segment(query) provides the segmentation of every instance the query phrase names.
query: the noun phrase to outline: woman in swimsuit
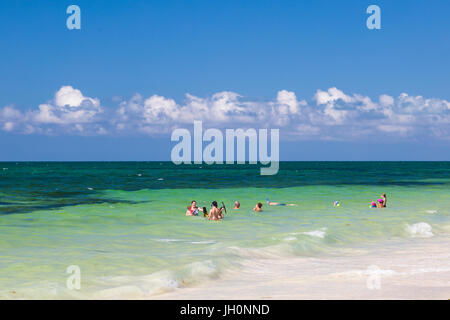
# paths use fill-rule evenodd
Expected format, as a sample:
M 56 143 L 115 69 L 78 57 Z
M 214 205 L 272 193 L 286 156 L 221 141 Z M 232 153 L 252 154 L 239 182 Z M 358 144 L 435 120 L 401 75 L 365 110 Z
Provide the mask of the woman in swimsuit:
M 194 199 L 191 203 L 191 206 L 188 206 L 186 213 L 186 216 L 197 216 L 199 211 L 199 208 L 197 207 L 196 202 Z
M 383 207 L 386 207 L 387 202 L 386 193 L 382 193 L 381 197 L 383 200 Z
M 208 220 L 220 220 L 224 218 L 223 214 L 222 209 L 223 211 L 223 207 L 219 209 L 218 206 L 217 201 L 213 201 L 212 203 L 212 207 L 208 216 Z

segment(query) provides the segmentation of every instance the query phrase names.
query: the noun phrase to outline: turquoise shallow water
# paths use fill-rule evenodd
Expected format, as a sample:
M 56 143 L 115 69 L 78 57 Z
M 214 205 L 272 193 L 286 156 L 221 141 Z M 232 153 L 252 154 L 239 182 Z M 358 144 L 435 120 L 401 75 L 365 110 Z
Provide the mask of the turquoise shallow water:
M 450 162 L 282 162 L 277 176 L 260 176 L 258 167 L 252 165 L 194 166 L 176 166 L 168 162 L 4 163 L 0 164 L 0 298 L 83 298 L 108 297 L 122 290 L 138 290 L 143 294 L 157 294 L 177 287 L 192 286 L 207 280 L 215 280 L 225 270 L 239 271 L 241 259 L 267 258 L 276 259 L 297 256 L 337 255 L 348 254 L 348 248 L 377 245 L 389 241 L 448 236 L 450 232 Z M 228 209 L 225 220 L 212 223 L 200 217 L 185 217 L 186 207 L 194 198 L 202 206 L 208 206 L 212 200 L 223 201 Z M 71 265 L 78 265 L 81 271 L 81 290 L 66 289 L 67 269 Z M 264 202 L 267 196 L 273 201 L 292 203 L 297 206 L 269 207 L 264 204 L 261 214 L 251 211 L 256 202 Z M 369 209 L 369 202 L 377 199 L 383 191 L 388 194 L 388 209 Z M 241 210 L 231 210 L 234 200 L 241 201 Z M 341 207 L 333 207 L 334 200 L 340 201 Z

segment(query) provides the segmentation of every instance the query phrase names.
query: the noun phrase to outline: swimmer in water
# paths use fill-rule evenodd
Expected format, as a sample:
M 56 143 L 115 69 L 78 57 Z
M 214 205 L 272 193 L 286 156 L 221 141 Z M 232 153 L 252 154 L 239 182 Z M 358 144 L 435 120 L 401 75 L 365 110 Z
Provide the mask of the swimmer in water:
M 238 210 L 236 209 L 240 209 L 240 202 L 239 201 L 235 201 L 235 207 L 232 209 Z
M 296 206 L 296 204 L 289 204 L 274 202 L 268 200 L 270 199 L 266 198 L 266 203 L 267 205 L 276 206 Z
M 386 193 L 382 193 L 381 197 L 383 200 L 383 207 L 386 207 L 387 202 Z
M 257 203 L 253 210 L 253 211 L 260 212 L 262 211 L 262 203 L 258 202 L 260 203 Z
M 218 206 L 217 201 L 213 201 L 211 205 L 212 207 L 208 216 L 208 220 L 215 220 L 215 221 L 223 219 L 223 212 L 222 212 L 224 208 L 223 207 L 219 209 Z
M 191 205 L 187 207 L 186 216 L 198 216 L 199 210 L 199 206 L 198 208 L 196 202 L 194 199 L 191 203 Z
M 385 207 L 384 202 L 385 201 L 381 198 L 377 200 L 377 208 L 383 208 Z

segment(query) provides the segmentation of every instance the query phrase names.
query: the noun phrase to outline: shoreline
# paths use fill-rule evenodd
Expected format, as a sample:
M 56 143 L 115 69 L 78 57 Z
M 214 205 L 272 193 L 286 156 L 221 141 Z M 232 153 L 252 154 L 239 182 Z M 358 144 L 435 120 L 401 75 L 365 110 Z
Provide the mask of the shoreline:
M 352 254 L 340 256 L 314 257 L 302 257 L 277 260 L 267 259 L 259 259 L 245 260 L 241 270 L 224 274 L 216 281 L 209 281 L 194 287 L 183 288 L 147 298 L 156 300 L 175 299 L 209 300 L 216 299 L 247 300 L 282 299 L 390 299 L 450 299 L 450 237 L 411 239 L 401 246 L 389 244 L 373 250 L 361 249 L 354 250 Z

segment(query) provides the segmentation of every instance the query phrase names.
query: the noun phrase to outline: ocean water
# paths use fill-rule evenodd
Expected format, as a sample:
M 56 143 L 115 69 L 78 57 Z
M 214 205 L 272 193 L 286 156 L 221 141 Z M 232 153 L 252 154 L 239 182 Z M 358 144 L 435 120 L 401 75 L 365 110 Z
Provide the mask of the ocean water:
M 238 272 L 253 259 L 280 259 L 303 256 L 335 256 L 350 255 L 359 249 L 431 238 L 450 237 L 450 162 L 280 162 L 280 172 L 274 176 L 260 176 L 257 165 L 191 165 L 177 166 L 169 162 L 1 162 L 0 167 L 0 299 L 32 298 L 51 299 L 66 298 L 113 298 L 126 293 L 139 297 L 151 297 L 179 288 L 192 287 L 208 281 L 213 283 L 225 273 Z M 226 203 L 227 212 L 223 221 L 215 222 L 199 217 L 185 217 L 185 211 L 191 200 L 209 208 L 212 200 Z M 78 291 L 67 288 L 67 267 L 77 265 L 81 272 L 81 287 Z M 378 199 L 383 192 L 387 193 L 389 207 L 382 209 L 369 208 L 370 202 Z M 294 204 L 296 206 L 266 206 L 265 199 Z M 256 213 L 251 210 L 258 201 L 264 203 L 262 212 Z M 235 199 L 241 202 L 241 210 L 232 210 Z M 334 208 L 333 201 L 339 201 L 341 205 Z

